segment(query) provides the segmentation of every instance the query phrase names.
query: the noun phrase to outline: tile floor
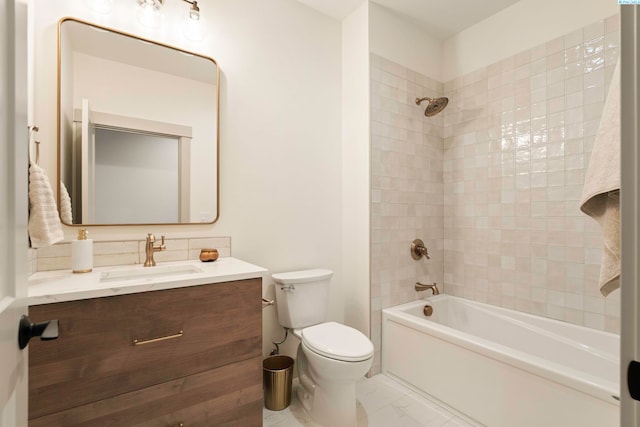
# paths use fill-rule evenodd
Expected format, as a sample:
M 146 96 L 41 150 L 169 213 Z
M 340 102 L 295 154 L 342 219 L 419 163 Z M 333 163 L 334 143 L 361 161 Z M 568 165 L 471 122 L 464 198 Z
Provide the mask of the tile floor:
M 379 374 L 368 379 L 364 378 L 357 383 L 358 415 L 358 427 L 397 427 L 401 426 L 446 427 L 476 427 L 481 425 L 470 423 L 460 418 L 433 402 L 416 393 L 383 374 Z M 300 404 L 295 391 L 297 385 L 294 380 L 291 406 L 281 411 L 271 411 L 263 408 L 263 426 L 268 427 L 294 427 L 303 426 L 318 427 L 319 425 L 311 420 Z

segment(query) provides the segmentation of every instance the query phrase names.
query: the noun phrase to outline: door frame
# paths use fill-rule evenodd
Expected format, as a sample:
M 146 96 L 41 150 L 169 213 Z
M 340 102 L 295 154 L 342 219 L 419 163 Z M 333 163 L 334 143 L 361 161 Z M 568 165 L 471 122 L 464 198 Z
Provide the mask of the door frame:
M 27 116 L 28 107 L 27 84 L 27 4 L 25 0 L 0 0 L 0 50 L 5 61 L 0 65 L 0 146 L 0 194 L 2 223 L 0 241 L 0 255 L 3 259 L 0 274 L 0 353 L 2 360 L 0 367 L 0 427 L 22 427 L 27 425 L 28 355 L 18 348 L 18 324 L 21 315 L 27 313 L 28 237 L 27 229 L 28 213 L 28 139 Z
M 624 231 L 621 235 L 621 385 L 621 426 L 636 426 L 640 420 L 640 402 L 633 400 L 629 393 L 627 382 L 627 370 L 631 360 L 640 360 L 640 343 L 638 339 L 638 324 L 640 301 L 640 294 L 638 288 L 638 270 L 640 231 L 638 222 L 640 194 L 639 177 L 640 152 L 638 148 L 638 116 L 640 112 L 638 101 L 640 90 L 638 83 L 640 68 L 638 51 L 640 47 L 640 7 L 631 5 L 622 5 L 621 10 L 621 48 L 620 52 L 621 64 L 621 117 L 621 227 Z

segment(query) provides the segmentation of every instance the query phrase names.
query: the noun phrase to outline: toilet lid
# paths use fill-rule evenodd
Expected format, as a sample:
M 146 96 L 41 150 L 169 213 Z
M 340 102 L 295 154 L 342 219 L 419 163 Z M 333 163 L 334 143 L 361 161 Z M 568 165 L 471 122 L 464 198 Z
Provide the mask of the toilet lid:
M 313 351 L 324 356 L 334 359 L 346 361 L 361 361 L 370 358 L 373 354 L 374 350 L 373 345 L 369 339 L 359 331 L 353 328 L 333 322 L 329 322 L 302 329 L 302 341 Z

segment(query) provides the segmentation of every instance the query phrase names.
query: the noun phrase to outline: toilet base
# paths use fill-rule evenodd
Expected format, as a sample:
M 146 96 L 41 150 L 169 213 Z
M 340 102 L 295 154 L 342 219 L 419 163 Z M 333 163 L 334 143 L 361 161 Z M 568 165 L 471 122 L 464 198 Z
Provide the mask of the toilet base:
M 300 383 L 297 392 L 300 401 L 305 410 L 309 413 L 314 420 L 323 426 L 340 427 L 351 427 L 357 425 L 356 398 L 356 381 L 366 373 L 371 365 L 372 359 L 359 362 L 345 362 L 329 359 L 316 354 L 310 354 L 315 363 L 320 358 L 324 359 L 315 368 L 310 364 L 302 344 L 298 347 L 297 362 L 296 362 Z M 336 379 L 327 374 L 328 370 L 325 363 L 338 365 L 336 372 L 343 373 L 348 365 L 351 375 L 340 375 Z
M 344 385 L 341 387 L 333 387 L 329 388 L 321 386 L 318 387 L 314 395 L 312 407 L 310 413 L 313 419 L 323 426 L 348 427 L 353 427 L 357 425 L 356 398 L 355 382 L 353 383 Z

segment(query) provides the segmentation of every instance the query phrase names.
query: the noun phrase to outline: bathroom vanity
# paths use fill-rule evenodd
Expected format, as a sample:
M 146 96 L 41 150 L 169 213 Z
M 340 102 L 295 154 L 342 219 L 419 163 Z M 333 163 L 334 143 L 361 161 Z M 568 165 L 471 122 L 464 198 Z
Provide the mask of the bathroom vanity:
M 59 339 L 51 341 L 31 340 L 29 347 L 29 423 L 30 427 L 83 425 L 88 426 L 202 426 L 226 424 L 249 426 L 262 424 L 261 276 L 266 270 L 233 258 L 222 258 L 214 263 L 163 263 L 158 271 L 140 266 L 101 268 L 84 275 L 72 275 L 68 271 L 37 273 L 30 278 L 30 317 L 33 322 L 59 319 Z

